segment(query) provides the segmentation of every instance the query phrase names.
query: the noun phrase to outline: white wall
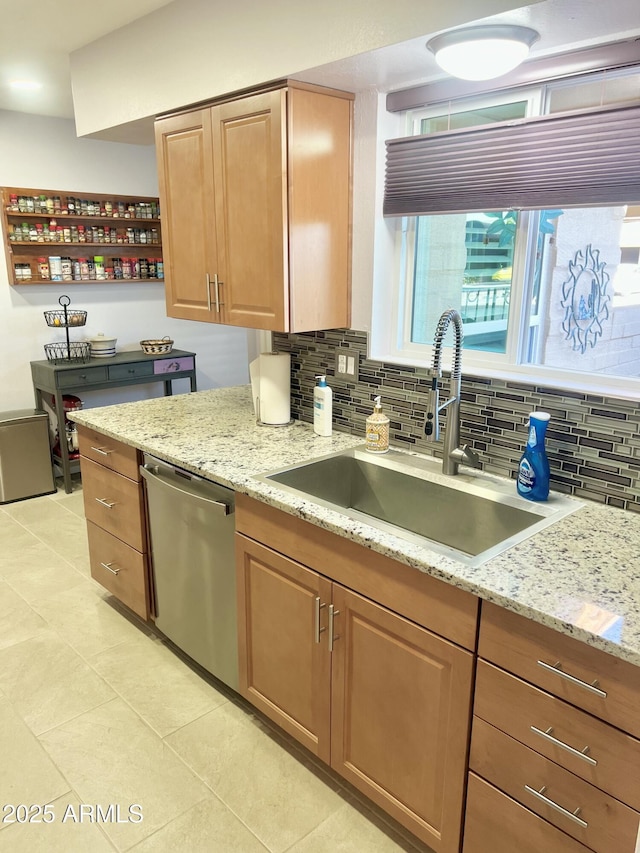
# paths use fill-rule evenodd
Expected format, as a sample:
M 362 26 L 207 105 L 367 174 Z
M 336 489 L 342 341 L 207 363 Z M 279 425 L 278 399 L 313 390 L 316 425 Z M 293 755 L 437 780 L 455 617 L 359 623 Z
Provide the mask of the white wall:
M 322 0 L 234 0 L 178 0 L 70 54 L 74 104 L 78 133 L 85 135 L 268 81 L 298 74 L 311 68 L 520 7 L 523 0 L 456 0 L 446 3 L 436 0 Z M 528 0 L 531 6 L 541 0 Z
M 248 338 L 255 334 L 242 329 L 166 318 L 163 284 L 158 283 L 132 284 L 66 284 L 9 286 L 4 249 L 0 248 L 0 411 L 32 407 L 34 402 L 29 361 L 45 359 L 43 344 L 63 338 L 62 334 L 46 326 L 42 311 L 59 307 L 57 301 L 63 292 L 70 297 L 72 306 L 88 310 L 87 326 L 73 331 L 72 339 L 81 340 L 98 332 L 118 337 L 117 349 L 139 350 L 139 340 L 169 335 L 175 342 L 175 347 L 196 352 L 199 390 L 248 382 Z M 74 122 L 0 110 L 0 185 L 129 195 L 158 195 L 154 148 L 76 138 Z M 105 392 L 92 392 L 83 398 L 87 406 L 162 395 L 162 385 L 158 383 Z M 186 381 L 182 381 L 176 390 L 187 389 Z

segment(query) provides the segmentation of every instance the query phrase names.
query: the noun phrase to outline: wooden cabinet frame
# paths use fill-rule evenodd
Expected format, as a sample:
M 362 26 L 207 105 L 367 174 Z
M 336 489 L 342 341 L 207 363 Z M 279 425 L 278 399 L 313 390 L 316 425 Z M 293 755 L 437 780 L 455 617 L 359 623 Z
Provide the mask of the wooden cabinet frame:
M 403 596 L 394 581 L 402 566 L 340 538 L 238 494 L 236 548 L 238 576 L 240 677 L 241 694 L 438 853 L 456 853 L 459 849 L 469 736 L 474 655 L 397 612 L 413 608 L 410 598 L 417 600 L 422 622 L 431 618 L 442 628 L 458 607 L 459 624 L 472 623 L 478 605 L 475 597 L 414 571 L 415 588 L 411 596 Z M 358 577 L 370 577 L 376 585 L 376 570 L 388 573 L 391 585 L 378 584 L 384 605 L 364 596 Z M 281 536 L 274 542 L 262 535 L 280 520 Z M 326 574 L 316 570 L 315 562 L 324 562 Z

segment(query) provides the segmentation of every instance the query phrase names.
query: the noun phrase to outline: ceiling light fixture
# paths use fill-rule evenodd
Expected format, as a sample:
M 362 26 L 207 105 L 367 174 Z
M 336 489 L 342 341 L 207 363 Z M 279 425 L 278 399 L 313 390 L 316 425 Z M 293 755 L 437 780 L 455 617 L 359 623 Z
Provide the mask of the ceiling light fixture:
M 527 57 L 530 46 L 541 37 L 534 29 L 512 25 L 490 25 L 456 30 L 439 35 L 429 40 L 425 46 L 433 53 L 439 66 L 452 76 L 468 80 L 486 80 L 501 76 L 516 67 Z
M 16 79 L 10 81 L 9 84 L 11 88 L 20 90 L 25 91 L 34 91 L 42 88 L 42 83 L 32 80 Z

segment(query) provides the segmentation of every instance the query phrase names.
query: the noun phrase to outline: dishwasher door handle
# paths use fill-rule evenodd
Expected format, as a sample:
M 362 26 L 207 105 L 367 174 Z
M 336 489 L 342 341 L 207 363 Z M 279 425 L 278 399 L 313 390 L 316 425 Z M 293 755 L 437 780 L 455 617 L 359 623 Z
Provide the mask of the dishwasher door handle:
M 147 480 L 179 494 L 188 493 L 190 498 L 206 505 L 219 514 L 224 515 L 229 515 L 231 511 L 230 505 L 225 502 L 205 497 L 201 495 L 191 493 L 180 485 L 175 485 L 165 478 L 163 478 L 159 472 L 159 467 L 154 465 L 145 464 L 139 467 L 141 475 Z M 200 478 L 194 477 L 194 480 L 201 482 Z M 185 478 L 185 485 L 190 481 Z

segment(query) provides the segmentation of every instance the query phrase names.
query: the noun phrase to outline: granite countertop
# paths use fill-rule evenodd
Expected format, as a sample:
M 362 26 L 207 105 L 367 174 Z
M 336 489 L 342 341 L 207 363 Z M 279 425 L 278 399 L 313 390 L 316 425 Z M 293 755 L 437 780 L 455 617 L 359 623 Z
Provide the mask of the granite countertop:
M 640 517 L 635 514 L 587 501 L 575 512 L 479 566 L 472 567 L 440 553 L 339 514 L 314 502 L 255 479 L 256 475 L 363 444 L 363 438 L 335 431 L 331 437 L 316 437 L 310 424 L 297 422 L 281 427 L 258 426 L 255 421 L 249 386 L 240 386 L 70 412 L 70 418 L 197 474 L 227 486 L 425 572 L 444 581 L 640 666 Z

